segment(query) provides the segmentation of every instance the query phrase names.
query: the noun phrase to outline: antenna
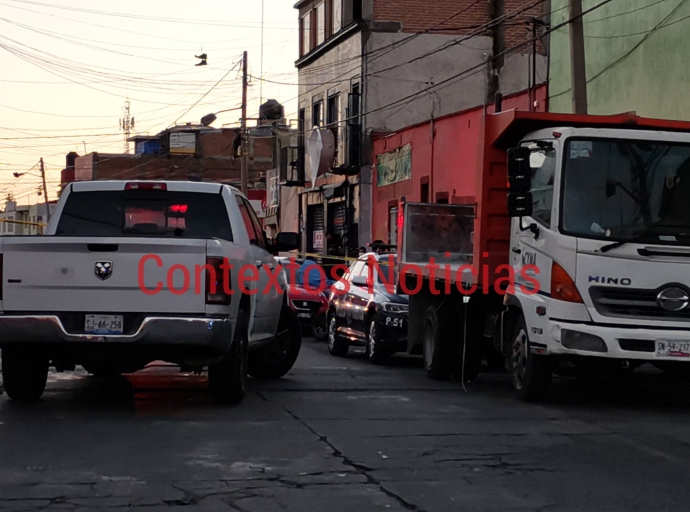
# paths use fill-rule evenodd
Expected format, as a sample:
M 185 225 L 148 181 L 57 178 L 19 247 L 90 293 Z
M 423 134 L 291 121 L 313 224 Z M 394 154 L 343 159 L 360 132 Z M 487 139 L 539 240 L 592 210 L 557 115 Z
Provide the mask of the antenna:
M 128 99 L 123 106 L 124 118 L 120 119 L 120 128 L 124 133 L 124 146 L 125 154 L 130 154 L 129 141 L 132 129 L 134 129 L 135 121 L 133 117 L 130 117 L 130 103 Z

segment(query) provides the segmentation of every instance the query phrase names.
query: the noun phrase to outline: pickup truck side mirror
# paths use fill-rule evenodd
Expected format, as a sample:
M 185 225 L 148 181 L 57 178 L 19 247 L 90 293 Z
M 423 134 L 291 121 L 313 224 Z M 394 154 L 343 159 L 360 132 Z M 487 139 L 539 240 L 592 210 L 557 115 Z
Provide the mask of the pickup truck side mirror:
M 507 201 L 508 213 L 510 217 L 523 217 L 530 216 L 533 211 L 533 203 L 532 194 L 529 192 L 531 188 L 531 173 L 530 160 L 531 152 L 529 148 L 523 147 L 513 148 L 508 150 L 508 173 L 510 193 L 508 194 Z
M 285 232 L 283 233 L 278 233 L 273 244 L 268 247 L 270 252 L 274 254 L 281 252 L 287 252 L 299 249 L 299 233 Z

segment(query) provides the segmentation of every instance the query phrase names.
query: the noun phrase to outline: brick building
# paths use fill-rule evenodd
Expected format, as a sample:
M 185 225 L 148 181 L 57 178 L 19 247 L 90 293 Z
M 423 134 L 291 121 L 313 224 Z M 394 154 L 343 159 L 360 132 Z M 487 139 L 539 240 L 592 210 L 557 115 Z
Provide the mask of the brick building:
M 540 45 L 532 52 L 528 22 L 549 12 L 549 1 L 529 0 L 372 0 L 299 0 L 295 6 L 300 18 L 300 57 L 296 64 L 299 74 L 300 163 L 295 174 L 284 179 L 284 183 L 303 186 L 312 172 L 307 152 L 308 140 L 314 126 L 332 130 L 337 150 L 329 172 L 297 190 L 300 199 L 294 206 L 304 250 L 325 252 L 324 232 L 347 240 L 341 254 L 376 238 L 371 222 L 376 222 L 376 233 L 381 225 L 372 215 L 375 187 L 371 133 L 387 134 L 454 113 L 466 111 L 490 103 L 498 92 L 507 97 L 528 89 L 532 73 L 529 66 L 536 68 L 537 84 L 545 81 L 547 59 Z M 526 101 L 526 108 L 534 108 L 534 97 Z
M 187 124 L 164 130 L 155 136 L 135 136 L 128 140 L 135 144 L 135 152 L 131 154 L 117 154 L 91 153 L 81 156 L 75 153 L 68 153 L 66 167 L 62 172 L 61 189 L 73 181 L 108 179 L 145 179 L 180 180 L 197 179 L 226 183 L 241 188 L 240 128 L 214 128 L 202 125 Z M 248 195 L 260 218 L 265 217 L 266 183 L 267 172 L 279 166 L 280 152 L 276 150 L 278 138 L 292 132 L 282 118 L 275 120 L 263 120 L 248 130 L 248 168 L 249 186 Z

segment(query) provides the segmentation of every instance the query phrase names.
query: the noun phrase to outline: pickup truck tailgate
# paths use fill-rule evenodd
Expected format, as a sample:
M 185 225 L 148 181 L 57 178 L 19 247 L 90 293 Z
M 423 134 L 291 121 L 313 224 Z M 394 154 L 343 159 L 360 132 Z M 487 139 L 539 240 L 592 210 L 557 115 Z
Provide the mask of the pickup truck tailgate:
M 206 263 L 206 241 L 199 239 L 171 238 L 167 239 L 137 238 L 47 237 L 10 237 L 2 239 L 3 266 L 2 273 L 3 308 L 5 312 L 86 312 L 115 313 L 138 312 L 175 314 L 180 313 L 205 313 L 204 279 L 199 284 L 201 293 L 195 293 L 195 267 Z M 184 266 L 188 270 L 187 292 L 179 293 L 185 286 L 185 272 L 178 268 L 173 274 L 171 284 L 178 293 L 171 293 L 167 276 L 172 265 Z M 140 283 L 148 290 L 155 290 L 159 283 L 163 286 L 157 294 L 145 294 Z M 109 267 L 111 272 L 109 276 L 101 271 L 99 277 L 96 267 Z M 147 255 L 156 255 L 160 260 L 148 259 L 142 267 L 140 262 Z

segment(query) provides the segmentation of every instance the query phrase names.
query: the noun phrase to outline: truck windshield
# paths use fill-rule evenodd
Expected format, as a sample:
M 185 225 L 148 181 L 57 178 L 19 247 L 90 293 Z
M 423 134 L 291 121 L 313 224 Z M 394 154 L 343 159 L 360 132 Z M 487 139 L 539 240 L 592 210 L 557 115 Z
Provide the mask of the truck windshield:
M 224 200 L 220 194 L 164 191 L 89 191 L 70 193 L 59 220 L 55 235 L 70 236 L 147 236 L 201 238 L 217 238 L 232 241 L 232 232 Z
M 674 143 L 625 139 L 570 139 L 566 147 L 561 225 L 564 232 L 590 238 L 608 239 L 618 241 L 635 240 L 665 243 L 690 243 L 690 209 L 687 204 L 690 197 L 690 145 Z

